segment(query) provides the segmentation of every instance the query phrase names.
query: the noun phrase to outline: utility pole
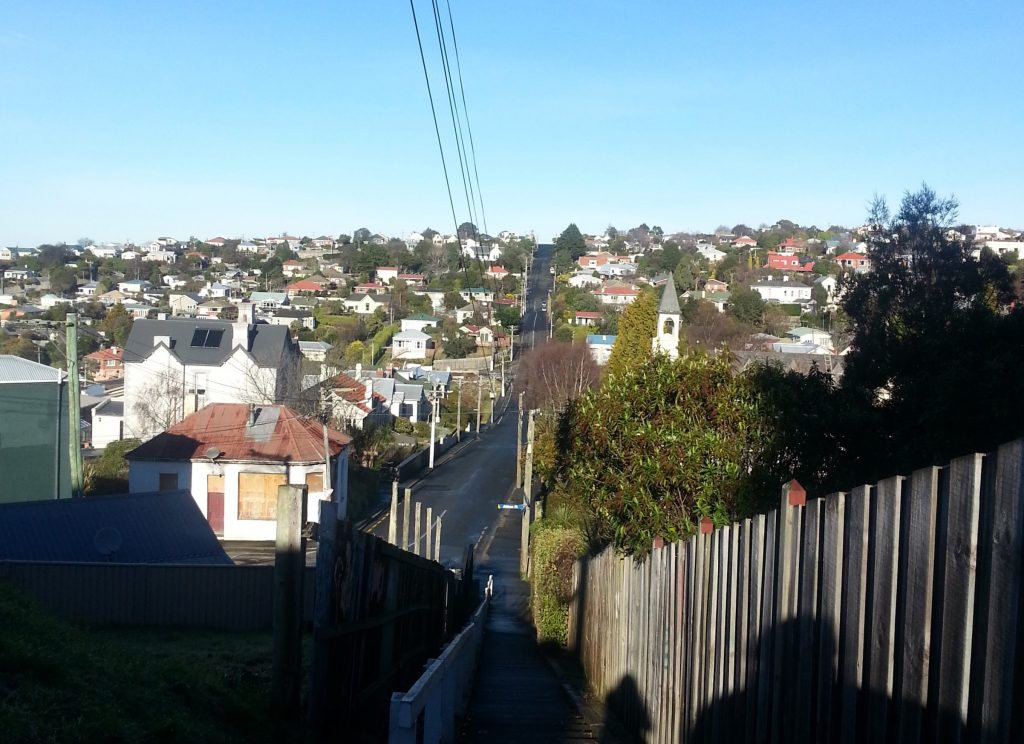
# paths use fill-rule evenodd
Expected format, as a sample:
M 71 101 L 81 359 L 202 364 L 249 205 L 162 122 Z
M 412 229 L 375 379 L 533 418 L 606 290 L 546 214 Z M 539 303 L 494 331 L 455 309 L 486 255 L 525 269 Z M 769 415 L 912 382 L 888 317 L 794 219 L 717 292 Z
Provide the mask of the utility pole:
M 68 313 L 66 317 L 66 349 L 67 353 L 66 364 L 68 380 L 69 436 L 69 463 L 71 474 L 71 489 L 72 497 L 83 497 L 83 474 L 81 444 L 81 423 L 79 377 L 77 350 L 77 313 Z
M 436 386 L 432 394 L 432 412 L 430 438 L 431 436 L 429 455 L 429 470 L 433 470 L 434 466 L 434 462 L 436 433 L 436 423 L 438 415 L 438 410 L 439 398 Z
M 482 405 L 482 377 L 478 375 L 478 396 L 476 430 L 477 435 L 479 436 L 481 423 Z
M 506 393 L 506 377 L 505 370 L 506 372 L 505 360 L 504 354 L 501 358 L 501 375 L 502 373 L 501 382 L 501 397 L 504 398 Z
M 533 458 L 535 427 L 535 410 L 530 410 L 528 420 L 528 428 L 524 487 L 524 499 L 521 526 L 521 551 L 520 570 L 523 577 L 527 576 L 529 571 L 529 531 L 531 519 L 532 497 Z
M 523 393 L 520 392 L 518 398 L 518 419 L 516 449 L 516 489 L 522 488 L 522 438 L 523 430 Z
M 512 325 L 511 330 L 510 353 L 509 360 L 510 362 L 514 360 L 515 336 L 516 327 Z
M 457 403 L 457 412 L 456 435 L 457 441 L 461 443 L 461 412 L 462 378 L 459 378 L 458 382 Z

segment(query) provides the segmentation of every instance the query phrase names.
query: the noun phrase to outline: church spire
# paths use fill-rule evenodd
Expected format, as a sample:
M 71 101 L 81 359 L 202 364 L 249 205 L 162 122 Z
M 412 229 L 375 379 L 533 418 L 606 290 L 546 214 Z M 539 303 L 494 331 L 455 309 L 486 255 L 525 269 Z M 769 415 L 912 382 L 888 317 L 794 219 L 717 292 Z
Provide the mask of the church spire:
M 670 272 L 659 304 L 657 324 L 654 338 L 652 340 L 652 349 L 655 354 L 662 353 L 673 359 L 678 358 L 679 337 L 681 313 L 673 276 Z

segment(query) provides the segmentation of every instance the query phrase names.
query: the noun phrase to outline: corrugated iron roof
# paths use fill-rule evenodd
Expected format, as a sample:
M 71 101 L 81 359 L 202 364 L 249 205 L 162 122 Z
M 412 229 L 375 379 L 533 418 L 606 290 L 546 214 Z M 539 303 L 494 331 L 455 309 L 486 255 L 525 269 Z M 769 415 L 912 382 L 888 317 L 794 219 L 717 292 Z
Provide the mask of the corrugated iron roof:
M 213 403 L 191 415 L 127 454 L 128 459 L 174 461 L 207 460 L 210 448 L 219 449 L 218 461 L 312 463 L 324 460 L 322 424 L 301 418 L 293 409 L 279 405 L 255 406 L 255 425 L 250 425 L 250 406 L 243 404 Z M 328 429 L 331 456 L 337 455 L 351 440 L 348 435 Z
M 19 383 L 48 382 L 56 383 L 64 379 L 64 372 L 60 370 L 12 355 L 0 355 L 0 383 L 14 384 Z
M 186 491 L 81 499 L 68 499 L 0 504 L 0 560 L 92 563 L 101 562 L 161 564 L 232 564 L 191 495 Z

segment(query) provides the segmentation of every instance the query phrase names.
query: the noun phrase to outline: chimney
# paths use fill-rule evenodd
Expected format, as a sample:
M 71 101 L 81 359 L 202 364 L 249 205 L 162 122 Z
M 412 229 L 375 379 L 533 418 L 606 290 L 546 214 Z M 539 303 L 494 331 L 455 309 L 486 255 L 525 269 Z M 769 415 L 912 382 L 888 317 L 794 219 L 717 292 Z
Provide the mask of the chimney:
M 253 324 L 253 304 L 248 302 L 243 302 L 238 304 L 238 316 L 237 321 L 232 324 L 232 346 L 235 347 L 241 346 L 245 351 L 251 351 L 251 332 Z
M 362 370 L 362 364 L 358 361 L 355 368 L 355 376 L 357 380 L 361 378 Z

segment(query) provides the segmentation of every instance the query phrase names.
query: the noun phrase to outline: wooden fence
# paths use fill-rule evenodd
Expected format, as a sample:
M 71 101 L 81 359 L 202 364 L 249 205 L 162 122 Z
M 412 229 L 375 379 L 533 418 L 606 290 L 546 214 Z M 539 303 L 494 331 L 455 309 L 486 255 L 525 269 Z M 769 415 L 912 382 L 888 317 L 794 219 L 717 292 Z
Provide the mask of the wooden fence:
M 1021 605 L 1024 531 L 1024 440 L 1002 446 L 996 453 L 958 457 L 950 463 L 800 504 L 791 505 L 784 495 L 781 509 L 656 550 L 643 563 L 607 552 L 576 564 L 569 637 L 591 683 L 634 733 L 646 741 L 831 742 L 1024 741 L 1024 610 Z
M 273 621 L 274 566 L 192 565 L 158 565 L 99 563 L 92 564 L 4 561 L 0 565 L 0 581 L 7 581 L 43 606 L 66 620 L 89 625 L 161 626 L 198 627 L 238 631 L 270 631 Z M 308 568 L 305 582 L 305 617 L 311 617 L 313 608 L 313 568 Z
M 310 729 L 317 740 L 377 741 L 386 736 L 391 693 L 408 689 L 422 673 L 425 665 L 463 625 L 479 601 L 473 581 L 471 551 L 461 579 L 437 563 L 406 552 L 372 535 L 358 531 L 350 522 L 337 520 L 335 505 L 325 502 L 321 507 L 321 526 L 317 553 L 314 637 L 308 704 Z

